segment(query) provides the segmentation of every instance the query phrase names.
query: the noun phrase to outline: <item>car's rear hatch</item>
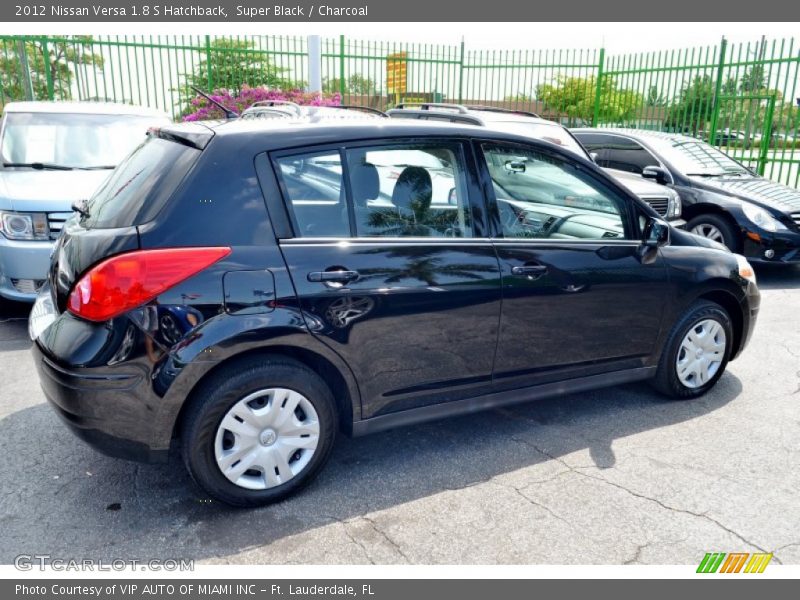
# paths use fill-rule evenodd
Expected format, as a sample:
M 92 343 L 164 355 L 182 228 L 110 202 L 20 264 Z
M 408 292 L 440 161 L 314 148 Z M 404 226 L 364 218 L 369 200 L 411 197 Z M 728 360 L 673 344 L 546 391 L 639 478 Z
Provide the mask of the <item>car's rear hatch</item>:
M 93 265 L 113 255 L 138 249 L 140 245 L 138 227 L 154 219 L 176 190 L 214 134 L 212 130 L 199 124 L 173 126 L 151 131 L 147 140 L 121 163 L 87 203 L 66 223 L 54 249 L 48 278 L 58 312 L 65 310 L 68 297 L 77 280 Z

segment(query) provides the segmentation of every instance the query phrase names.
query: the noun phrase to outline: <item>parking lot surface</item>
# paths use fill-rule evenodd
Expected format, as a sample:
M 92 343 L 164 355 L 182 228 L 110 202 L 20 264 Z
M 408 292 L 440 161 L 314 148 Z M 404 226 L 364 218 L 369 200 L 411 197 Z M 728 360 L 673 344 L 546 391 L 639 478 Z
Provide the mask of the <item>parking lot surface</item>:
M 101 456 L 71 435 L 47 405 L 37 382 L 26 332 L 26 307 L 4 305 L 0 320 L 0 541 L 0 563 L 9 564 L 19 554 L 45 554 L 66 559 L 192 558 L 199 563 L 263 564 L 268 563 L 430 563 L 697 564 L 707 551 L 772 551 L 781 564 L 800 564 L 800 316 L 800 269 L 762 269 L 758 273 L 764 299 L 753 341 L 709 395 L 692 402 L 667 401 L 642 383 L 521 405 L 356 439 L 340 438 L 329 466 L 304 493 L 284 503 L 258 510 L 236 510 L 208 501 L 190 480 L 178 458 L 163 466 L 139 465 Z

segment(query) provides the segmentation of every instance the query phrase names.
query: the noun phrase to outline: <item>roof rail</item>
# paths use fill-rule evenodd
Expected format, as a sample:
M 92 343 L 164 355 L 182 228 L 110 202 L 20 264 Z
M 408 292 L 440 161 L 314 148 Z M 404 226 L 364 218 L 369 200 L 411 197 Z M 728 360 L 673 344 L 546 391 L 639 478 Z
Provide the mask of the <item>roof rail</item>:
M 382 117 L 388 118 L 388 114 L 385 112 L 375 108 L 357 105 L 345 105 L 335 105 L 327 106 L 326 108 L 340 109 L 360 111 L 381 116 Z
M 469 112 L 467 107 L 463 105 L 450 103 L 421 102 L 405 102 L 397 104 L 394 108 L 396 109 L 417 108 L 421 110 L 429 110 L 432 108 L 439 108 L 449 110 L 456 110 L 460 114 L 466 114 Z
M 259 118 L 266 115 L 272 118 L 284 118 L 289 119 L 296 118 L 299 116 L 292 111 L 287 110 L 276 107 L 250 107 L 244 110 L 240 118 L 244 119 Z
M 248 108 L 274 108 L 279 109 L 284 107 L 293 110 L 298 115 L 302 114 L 302 109 L 300 105 L 290 101 L 274 100 L 257 101 Z
M 514 109 L 510 109 L 492 106 L 480 105 L 466 105 L 466 108 L 473 110 L 502 113 L 515 114 L 538 118 L 542 118 L 539 114 L 529 111 Z

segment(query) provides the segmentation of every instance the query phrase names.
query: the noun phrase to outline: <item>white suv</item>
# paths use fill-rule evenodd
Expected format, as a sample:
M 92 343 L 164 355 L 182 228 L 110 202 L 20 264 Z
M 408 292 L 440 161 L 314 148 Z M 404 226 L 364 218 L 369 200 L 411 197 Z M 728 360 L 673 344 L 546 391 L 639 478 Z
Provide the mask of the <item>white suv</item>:
M 0 153 L 2 157 L 0 168 L 0 298 L 33 302 L 37 289 L 46 278 L 51 249 L 65 222 L 73 212 L 73 205 L 89 198 L 121 160 L 146 139 L 147 128 L 171 123 L 169 117 L 163 112 L 129 105 L 99 102 L 13 102 L 5 105 L 0 130 Z

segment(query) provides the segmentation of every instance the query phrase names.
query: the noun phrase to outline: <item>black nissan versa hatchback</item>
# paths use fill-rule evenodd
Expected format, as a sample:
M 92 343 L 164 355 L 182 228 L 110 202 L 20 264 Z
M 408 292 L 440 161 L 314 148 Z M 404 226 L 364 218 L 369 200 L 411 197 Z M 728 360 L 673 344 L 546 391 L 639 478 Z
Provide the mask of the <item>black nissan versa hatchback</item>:
M 254 506 L 285 498 L 309 482 L 328 460 L 337 432 L 353 435 L 539 398 L 646 379 L 667 396 L 687 400 L 708 391 L 749 341 L 759 306 L 759 293 L 748 261 L 705 239 L 669 227 L 654 211 L 590 162 L 547 142 L 471 126 L 420 122 L 354 120 L 311 123 L 241 120 L 223 123 L 173 125 L 151 132 L 147 141 L 127 158 L 65 227 L 54 252 L 49 277 L 33 309 L 29 325 L 41 385 L 56 411 L 76 434 L 109 455 L 148 461 L 163 460 L 174 441 L 195 481 L 214 498 L 233 505 Z

